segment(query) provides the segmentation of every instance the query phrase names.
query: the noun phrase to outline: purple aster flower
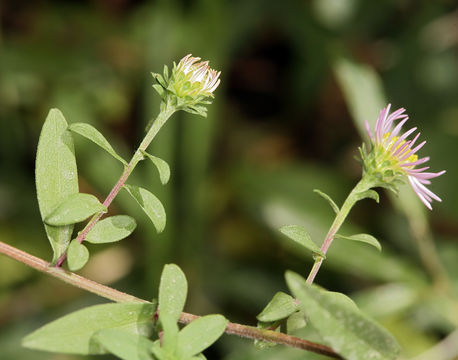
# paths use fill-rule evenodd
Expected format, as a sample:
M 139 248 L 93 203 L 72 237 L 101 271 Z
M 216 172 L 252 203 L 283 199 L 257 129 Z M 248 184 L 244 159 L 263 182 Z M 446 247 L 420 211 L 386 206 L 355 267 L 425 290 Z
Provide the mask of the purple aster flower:
M 415 145 L 421 133 L 417 133 L 411 140 L 406 139 L 417 130 L 416 126 L 401 134 L 401 129 L 408 119 L 408 115 L 404 113 L 405 109 L 401 108 L 389 114 L 391 103 L 386 108 L 382 109 L 375 125 L 374 134 L 371 131 L 367 120 L 364 124 L 372 142 L 372 151 L 367 155 L 363 146 L 362 153 L 365 172 L 373 175 L 376 180 L 377 186 L 384 186 L 393 189 L 395 182 L 406 176 L 412 188 L 420 199 L 428 209 L 432 209 L 431 204 L 433 200 L 440 201 L 442 200 L 425 186 L 431 183 L 430 179 L 437 177 L 445 173 L 445 170 L 435 173 L 426 171 L 430 167 L 416 167 L 429 161 L 429 157 L 419 158 L 416 153 L 419 149 L 423 147 L 426 141 L 420 143 Z

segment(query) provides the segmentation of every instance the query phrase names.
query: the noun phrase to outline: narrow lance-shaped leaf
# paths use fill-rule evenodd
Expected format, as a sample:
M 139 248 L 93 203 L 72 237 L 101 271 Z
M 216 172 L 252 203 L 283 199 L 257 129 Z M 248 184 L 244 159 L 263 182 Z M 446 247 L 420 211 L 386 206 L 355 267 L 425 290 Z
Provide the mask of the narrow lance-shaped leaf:
M 327 292 L 307 283 L 301 276 L 292 272 L 286 272 L 286 279 L 290 290 L 299 301 L 299 305 L 306 315 L 311 324 L 317 331 L 325 343 L 347 360 L 395 360 L 400 349 L 396 341 L 386 330 L 362 313 L 351 300 L 342 294 L 338 296 L 334 293 Z
M 375 200 L 378 204 L 379 202 L 379 194 L 374 190 L 367 190 L 356 194 L 357 199 L 360 200 L 367 198 L 369 198 Z
M 65 199 L 60 205 L 45 218 L 45 222 L 50 225 L 59 226 L 73 224 L 83 221 L 95 213 L 102 211 L 106 211 L 106 209 L 99 201 L 96 197 L 90 194 L 78 193 L 79 194 L 74 194 Z
M 382 250 L 381 244 L 379 242 L 376 238 L 368 234 L 358 234 L 350 236 L 346 236 L 339 234 L 337 234 L 333 237 L 337 238 L 355 241 L 363 242 L 372 245 L 380 251 Z
M 307 325 L 305 312 L 301 311 L 297 311 L 289 316 L 287 320 L 286 329 L 287 327 L 287 333 L 290 334 L 294 333 L 295 331 L 303 328 Z
M 326 257 L 321 250 L 311 239 L 309 235 L 303 226 L 295 225 L 286 225 L 279 229 L 281 233 L 282 233 L 294 241 L 311 251 L 315 254 L 324 258 Z
M 163 87 L 167 87 L 167 82 L 162 75 L 158 73 L 154 73 L 152 72 L 151 74 L 156 81 Z
M 89 252 L 87 248 L 83 244 L 79 243 L 77 239 L 73 239 L 68 247 L 67 256 L 67 260 L 68 266 L 71 271 L 77 271 L 81 269 L 86 264 L 89 259 Z
M 64 200 L 71 195 L 78 193 L 77 165 L 76 164 L 73 141 L 71 134 L 67 129 L 68 125 L 62 113 L 57 109 L 51 109 L 44 124 L 41 132 L 37 150 L 35 174 L 37 195 L 40 212 L 43 220 L 48 217 L 55 208 Z M 73 229 L 73 225 L 55 227 L 44 224 L 48 239 L 53 249 L 53 264 L 66 251 L 72 235 Z
M 103 243 L 109 243 L 118 241 L 123 239 L 129 236 L 133 232 L 136 227 L 136 221 L 132 217 L 125 215 L 118 215 L 116 216 L 108 217 L 98 222 L 90 231 L 85 237 L 85 241 L 92 243 L 98 244 Z
M 25 337 L 22 342 L 22 345 L 32 349 L 63 353 L 88 355 L 89 354 L 103 354 L 107 352 L 99 343 L 92 338 L 98 331 L 108 329 L 121 329 L 133 334 L 138 334 L 146 336 L 150 335 L 152 327 L 152 318 L 156 309 L 155 304 L 150 303 L 122 304 L 119 303 L 115 304 L 107 304 L 92 306 L 72 313 L 56 320 L 42 327 Z
M 94 340 L 98 342 L 109 352 L 124 360 L 153 360 L 153 356 L 151 354 L 151 349 L 154 343 L 150 340 L 138 334 L 135 334 L 118 329 L 106 329 L 98 332 L 94 335 Z
M 141 207 L 153 223 L 158 233 L 162 232 L 164 230 L 166 223 L 166 215 L 165 210 L 162 204 L 158 198 L 146 189 L 139 187 L 131 185 L 125 184 L 124 187 L 128 192 L 137 202 Z
M 272 299 L 266 306 L 263 310 L 257 317 L 258 320 L 264 322 L 271 322 L 286 318 L 298 310 L 298 306 L 294 298 L 289 295 L 282 292 L 277 292 Z
M 167 162 L 158 157 L 154 156 L 150 154 L 143 150 L 142 154 L 148 158 L 154 164 L 157 169 L 158 170 L 161 182 L 163 185 L 167 184 L 170 178 L 170 168 Z
M 207 315 L 193 321 L 181 330 L 178 335 L 177 351 L 181 356 L 185 358 L 193 356 L 201 352 L 211 345 L 224 333 L 228 320 L 221 315 Z
M 184 108 L 183 109 L 183 110 L 189 113 L 202 116 L 203 117 L 207 117 L 207 108 L 204 106 L 189 106 Z
M 125 165 L 127 165 L 127 163 L 122 157 L 118 155 L 110 144 L 102 134 L 95 128 L 93 126 L 86 123 L 74 123 L 69 126 L 69 130 L 78 134 L 85 137 L 93 142 L 103 149 L 115 158 Z
M 326 200 L 327 200 L 330 205 L 336 214 L 339 212 L 339 208 L 329 195 L 328 195 L 321 191 L 317 189 L 314 189 L 313 191 L 322 197 Z

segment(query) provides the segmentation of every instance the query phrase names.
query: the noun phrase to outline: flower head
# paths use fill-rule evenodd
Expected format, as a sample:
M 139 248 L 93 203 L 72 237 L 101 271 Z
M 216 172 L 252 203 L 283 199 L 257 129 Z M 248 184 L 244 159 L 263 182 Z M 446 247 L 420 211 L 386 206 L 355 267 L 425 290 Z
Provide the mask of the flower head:
M 178 64 L 174 63 L 171 75 L 169 76 L 167 65 L 165 66 L 163 75 L 159 74 L 153 74 L 158 83 L 154 87 L 163 99 L 164 103 L 170 102 L 177 108 L 193 113 L 206 116 L 206 105 L 212 103 L 208 100 L 214 97 L 213 93 L 220 83 L 219 77 L 221 72 L 216 71 L 210 68 L 208 61 L 199 61 L 202 60 L 189 54 L 180 60 Z
M 421 133 L 417 133 L 411 140 L 406 139 L 417 130 L 416 126 L 401 134 L 401 129 L 408 119 L 408 115 L 404 113 L 405 109 L 401 108 L 389 114 L 391 105 L 389 104 L 386 108 L 382 109 L 375 125 L 374 134 L 372 132 L 366 120 L 365 126 L 372 143 L 371 152 L 367 152 L 364 145 L 361 149 L 361 155 L 363 160 L 365 173 L 373 178 L 375 185 L 389 188 L 395 191 L 397 190 L 397 184 L 407 178 L 412 188 L 423 203 L 431 210 L 431 204 L 433 200 L 440 201 L 442 200 L 425 186 L 431 184 L 430 179 L 437 177 L 445 173 L 445 170 L 435 173 L 425 171 L 430 168 L 427 166 L 418 168 L 416 167 L 429 161 L 429 157 L 419 158 L 416 152 L 426 144 L 426 140 L 415 146 L 415 145 Z
M 201 95 L 213 97 L 213 92 L 218 86 L 220 82 L 219 76 L 221 72 L 210 69 L 208 61 L 198 62 L 202 60 L 189 54 L 184 57 L 174 69 L 174 74 L 176 79 L 175 84 L 175 91 L 182 96 L 190 96 Z M 190 83 L 187 87 L 185 83 Z

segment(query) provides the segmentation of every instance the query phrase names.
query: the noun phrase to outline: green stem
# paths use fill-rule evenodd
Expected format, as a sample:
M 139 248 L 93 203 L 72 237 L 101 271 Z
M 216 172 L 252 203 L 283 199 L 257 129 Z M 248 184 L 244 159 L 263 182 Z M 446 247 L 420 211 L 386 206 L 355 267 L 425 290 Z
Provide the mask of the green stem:
M 356 185 L 353 189 L 348 196 L 340 209 L 337 214 L 325 238 L 321 247 L 321 251 L 326 254 L 333 241 L 334 237 L 338 231 L 345 220 L 350 211 L 354 205 L 360 198 L 359 194 L 370 189 L 371 185 L 369 181 L 364 176 Z M 306 281 L 310 284 L 313 282 L 324 260 L 324 257 L 316 257 L 315 261 Z
M 103 203 L 104 207 L 108 209 L 108 208 L 126 182 L 128 178 L 138 163 L 144 158 L 143 151 L 145 151 L 164 124 L 176 110 L 173 106 L 164 106 L 155 120 L 142 141 L 118 180 L 107 197 L 106 198 Z M 95 214 L 80 233 L 78 235 L 76 239 L 79 243 L 82 243 L 87 235 L 104 214 L 106 212 L 102 211 Z M 65 252 L 58 260 L 56 263 L 56 267 L 61 267 L 67 256 Z
M 408 221 L 410 230 L 418 248 L 421 260 L 430 274 L 434 284 L 437 289 L 446 293 L 450 293 L 451 287 L 450 280 L 446 271 L 440 260 L 431 231 L 428 220 L 423 212 L 413 214 L 405 209 L 403 209 Z
M 127 302 L 142 303 L 149 303 L 147 301 L 117 290 L 93 281 L 61 268 L 51 267 L 49 263 L 43 260 L 0 241 L 0 253 L 42 272 L 59 279 L 67 283 L 113 301 L 123 303 Z M 343 359 L 329 347 L 321 344 L 312 342 L 293 336 L 278 332 L 229 322 L 224 332 L 245 338 L 271 342 L 309 351 L 337 359 Z M 183 312 L 180 315 L 179 322 L 183 324 L 187 324 L 200 317 L 199 316 Z

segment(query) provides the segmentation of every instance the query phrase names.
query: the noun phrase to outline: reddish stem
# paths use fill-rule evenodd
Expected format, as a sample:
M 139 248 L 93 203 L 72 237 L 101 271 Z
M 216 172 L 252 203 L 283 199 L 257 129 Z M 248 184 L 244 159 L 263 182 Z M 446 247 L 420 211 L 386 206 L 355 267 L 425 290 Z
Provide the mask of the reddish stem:
M 108 208 L 117 195 L 124 185 L 126 181 L 133 169 L 132 162 L 134 161 L 135 155 L 131 161 L 125 169 L 123 173 L 106 198 L 103 203 L 104 207 Z M 80 243 L 82 243 L 87 235 L 92 229 L 104 214 L 104 212 L 100 212 L 95 215 L 85 227 L 79 234 L 76 239 Z M 58 260 L 55 267 L 61 267 L 67 256 L 65 252 Z
M 117 290 L 93 281 L 61 268 L 51 267 L 49 263 L 43 260 L 0 241 L 0 253 L 40 271 L 57 278 L 69 284 L 116 302 L 132 302 L 149 303 L 147 301 Z M 330 347 L 320 344 L 308 341 L 297 337 L 278 332 L 229 322 L 225 331 L 228 334 L 237 335 L 244 338 L 260 340 L 284 345 L 328 356 L 337 359 L 343 358 L 335 352 Z M 199 316 L 182 312 L 179 319 L 180 323 L 187 324 L 200 317 Z
M 165 106 L 151 126 L 129 163 L 125 168 L 121 176 L 103 203 L 104 207 L 107 209 L 115 198 L 124 185 L 135 167 L 143 158 L 143 151 L 145 151 L 153 139 L 172 114 L 176 111 L 175 108 Z M 92 218 L 85 227 L 79 234 L 76 239 L 80 243 L 82 243 L 87 235 L 92 229 L 104 214 L 106 212 L 102 211 L 93 216 Z M 67 253 L 63 253 L 57 261 L 55 266 L 59 268 L 63 264 L 67 257 Z

